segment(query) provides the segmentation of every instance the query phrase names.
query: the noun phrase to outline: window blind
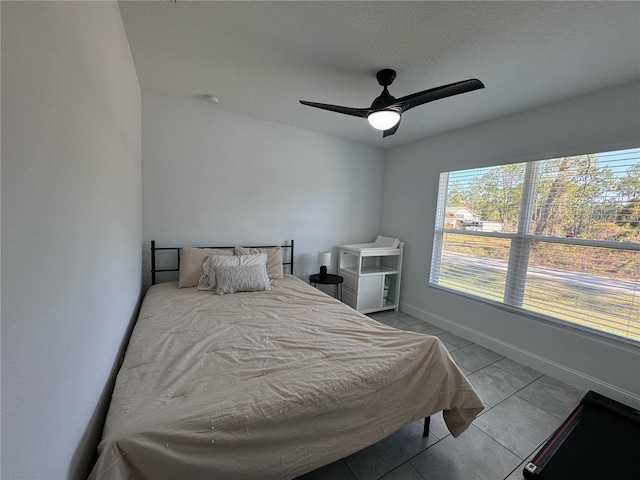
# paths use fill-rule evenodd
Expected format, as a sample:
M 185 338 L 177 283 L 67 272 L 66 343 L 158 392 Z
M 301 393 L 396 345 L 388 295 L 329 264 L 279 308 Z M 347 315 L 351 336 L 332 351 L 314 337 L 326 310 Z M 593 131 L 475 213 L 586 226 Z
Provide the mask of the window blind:
M 492 302 L 500 303 L 576 327 L 594 331 L 630 342 L 640 342 L 640 148 L 442 173 L 440 180 L 430 284 Z

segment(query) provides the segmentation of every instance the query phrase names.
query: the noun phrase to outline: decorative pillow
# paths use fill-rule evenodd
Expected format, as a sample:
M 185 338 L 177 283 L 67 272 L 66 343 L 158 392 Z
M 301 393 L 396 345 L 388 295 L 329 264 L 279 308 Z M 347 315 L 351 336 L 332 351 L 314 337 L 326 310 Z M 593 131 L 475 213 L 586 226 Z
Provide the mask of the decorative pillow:
M 194 287 L 198 284 L 198 280 L 203 273 L 202 265 L 209 255 L 218 255 L 233 256 L 234 252 L 233 250 L 202 248 L 182 247 L 180 251 L 179 273 L 178 288 Z
M 281 246 L 269 248 L 257 248 L 235 247 L 235 251 L 236 255 L 243 255 L 261 253 L 266 253 L 267 255 L 266 268 L 270 279 L 279 279 L 283 278 L 283 271 Z
M 267 274 L 266 265 L 222 266 L 213 266 L 216 278 L 216 293 L 219 295 L 238 292 L 247 292 L 271 290 L 270 281 Z
M 261 265 L 266 265 L 267 255 L 266 253 L 260 253 L 260 254 L 233 256 L 225 256 L 213 255 L 209 256 L 202 266 L 203 273 L 198 282 L 198 289 L 208 291 L 215 290 L 216 284 L 216 279 L 214 267 L 219 266 L 238 266 Z

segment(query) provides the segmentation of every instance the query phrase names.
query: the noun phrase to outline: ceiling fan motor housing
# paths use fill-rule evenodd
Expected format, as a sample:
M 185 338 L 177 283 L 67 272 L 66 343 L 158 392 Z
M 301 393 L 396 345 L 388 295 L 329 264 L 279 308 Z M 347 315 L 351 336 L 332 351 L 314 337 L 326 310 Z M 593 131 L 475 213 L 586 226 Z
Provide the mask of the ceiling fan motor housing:
M 396 98 L 394 97 L 388 92 L 387 87 L 393 83 L 396 75 L 396 71 L 391 69 L 384 69 L 377 72 L 376 77 L 380 85 L 384 87 L 383 91 L 372 103 L 370 109 L 376 111 L 385 109 L 396 102 Z M 401 112 L 401 108 L 391 108 L 390 110 Z
M 373 101 L 370 108 L 375 111 L 385 109 L 389 106 L 394 104 L 396 101 L 395 97 L 392 96 L 385 87 L 384 91 Z M 401 109 L 390 109 L 398 111 Z

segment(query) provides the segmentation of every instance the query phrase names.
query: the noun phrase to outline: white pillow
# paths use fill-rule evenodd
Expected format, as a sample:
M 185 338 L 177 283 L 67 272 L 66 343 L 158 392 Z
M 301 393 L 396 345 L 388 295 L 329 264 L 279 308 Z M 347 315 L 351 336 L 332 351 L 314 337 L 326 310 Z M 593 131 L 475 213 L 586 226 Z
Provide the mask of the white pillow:
M 257 253 L 259 254 L 231 256 L 210 255 L 202 265 L 203 273 L 198 282 L 198 289 L 201 290 L 208 291 L 215 290 L 216 286 L 216 279 L 214 267 L 219 266 L 239 266 L 262 265 L 266 265 L 267 257 L 267 253 Z
M 228 293 L 262 291 L 271 290 L 270 282 L 267 272 L 265 263 L 260 265 L 222 266 L 213 266 L 216 278 L 216 294 L 223 295 Z

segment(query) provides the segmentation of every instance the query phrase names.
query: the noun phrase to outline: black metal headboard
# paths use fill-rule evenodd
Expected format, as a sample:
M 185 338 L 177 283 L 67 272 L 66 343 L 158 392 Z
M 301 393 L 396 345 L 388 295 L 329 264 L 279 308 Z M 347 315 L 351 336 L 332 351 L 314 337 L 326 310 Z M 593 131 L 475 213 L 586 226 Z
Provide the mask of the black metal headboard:
M 183 247 L 155 247 L 155 240 L 151 240 L 151 275 L 152 285 L 156 284 L 156 274 L 163 272 L 179 272 L 180 249 Z M 175 254 L 177 268 L 166 268 L 158 269 L 156 266 L 156 253 L 159 251 L 173 251 Z M 292 239 L 289 245 L 279 245 L 285 252 L 289 250 L 288 261 L 286 261 L 286 255 L 283 255 L 283 267 L 289 266 L 289 273 L 293 274 L 294 256 L 294 240 Z M 258 246 L 251 246 L 245 248 L 271 248 L 276 247 L 273 245 L 262 245 Z M 235 249 L 235 247 L 219 247 L 195 247 L 198 248 Z

